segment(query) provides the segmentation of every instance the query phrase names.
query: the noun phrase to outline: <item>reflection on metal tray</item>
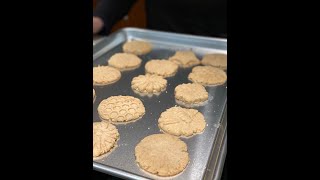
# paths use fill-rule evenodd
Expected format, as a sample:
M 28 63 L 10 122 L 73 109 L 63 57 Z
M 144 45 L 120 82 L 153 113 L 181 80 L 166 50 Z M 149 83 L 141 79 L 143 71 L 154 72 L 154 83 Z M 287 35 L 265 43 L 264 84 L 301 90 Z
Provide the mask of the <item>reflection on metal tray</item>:
M 145 74 L 144 66 L 147 61 L 151 59 L 166 59 L 174 54 L 176 50 L 191 50 L 195 52 L 199 59 L 205 54 L 214 52 L 227 53 L 227 40 L 195 36 L 138 29 L 134 28 L 127 28 L 117 31 L 110 36 L 104 38 L 93 47 L 93 66 L 103 65 L 107 65 L 107 60 L 114 54 L 122 51 L 122 46 L 125 41 L 134 39 L 148 41 L 153 44 L 153 51 L 146 55 L 140 56 L 143 61 L 140 68 L 132 71 L 122 72 L 122 77 L 117 83 L 103 87 L 94 87 L 97 97 L 93 105 L 93 121 L 101 121 L 97 112 L 97 107 L 102 100 L 115 95 L 127 95 L 136 97 L 141 99 L 146 109 L 146 114 L 138 121 L 124 125 L 116 125 L 120 134 L 120 139 L 118 142 L 118 147 L 109 155 L 102 159 L 93 161 L 93 168 L 98 171 L 127 179 L 152 179 L 153 177 L 140 170 L 135 161 L 134 150 L 135 146 L 146 136 L 160 132 L 157 121 L 161 113 L 167 109 L 176 105 L 174 94 L 174 89 L 177 85 L 190 82 L 187 78 L 192 68 L 184 69 L 179 68 L 178 72 L 174 77 L 168 78 L 168 85 L 166 91 L 158 96 L 148 97 L 142 97 L 132 91 L 130 86 L 132 78 L 141 74 Z M 205 179 L 219 179 L 223 165 L 224 159 L 226 152 L 226 133 L 227 121 L 225 116 L 227 97 L 227 84 L 219 86 L 206 88 L 209 93 L 209 102 L 204 106 L 195 108 L 202 112 L 205 118 L 207 125 L 203 133 L 187 139 L 181 138 L 187 145 L 190 159 L 189 164 L 182 173 L 174 178 L 184 180 L 190 179 L 194 180 Z

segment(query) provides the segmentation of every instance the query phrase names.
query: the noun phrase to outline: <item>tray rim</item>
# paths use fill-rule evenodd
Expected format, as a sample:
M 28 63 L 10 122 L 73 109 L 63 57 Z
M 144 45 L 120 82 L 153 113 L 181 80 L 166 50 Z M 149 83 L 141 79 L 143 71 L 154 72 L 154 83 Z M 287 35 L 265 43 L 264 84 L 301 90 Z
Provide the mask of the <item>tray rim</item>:
M 178 36 L 182 36 L 192 38 L 208 40 L 211 40 L 225 42 L 227 43 L 227 38 L 211 37 L 203 36 L 193 35 L 181 33 L 170 32 L 155 30 L 144 29 L 133 27 L 127 27 L 119 29 L 112 33 L 108 36 L 95 36 L 96 39 L 94 41 L 93 46 L 96 46 L 100 44 L 104 39 L 108 39 L 108 37 L 118 33 L 121 32 L 133 31 L 140 32 L 145 32 L 158 33 L 169 34 Z
M 127 27 L 118 30 L 112 33 L 108 36 L 103 36 L 97 39 L 95 39 L 95 42 L 93 46 L 93 61 L 98 58 L 102 55 L 105 48 L 106 47 L 102 45 L 109 41 L 109 40 L 113 38 L 118 34 L 124 33 L 125 34 L 131 31 L 132 32 L 145 32 L 163 35 L 164 36 L 174 36 L 182 38 L 194 39 L 208 41 L 215 41 L 219 43 L 223 43 L 227 44 L 227 38 L 223 38 L 211 37 L 201 36 L 185 34 L 181 33 L 169 32 L 154 30 L 144 29 L 131 27 Z M 98 46 L 103 46 L 100 47 Z

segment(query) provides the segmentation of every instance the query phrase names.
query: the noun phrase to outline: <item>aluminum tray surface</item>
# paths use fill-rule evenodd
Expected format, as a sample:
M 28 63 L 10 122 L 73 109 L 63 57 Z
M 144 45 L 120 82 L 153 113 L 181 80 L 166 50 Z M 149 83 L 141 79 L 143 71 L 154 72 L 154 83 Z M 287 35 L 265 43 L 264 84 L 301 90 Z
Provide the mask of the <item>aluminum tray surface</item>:
M 177 85 L 190 82 L 187 77 L 192 68 L 184 69 L 180 68 L 175 76 L 167 79 L 168 83 L 167 89 L 158 96 L 144 97 L 134 93 L 131 88 L 131 80 L 138 75 L 145 74 L 144 66 L 147 61 L 153 59 L 166 59 L 173 55 L 177 50 L 190 50 L 194 51 L 200 60 L 204 54 L 217 52 L 227 54 L 227 41 L 223 39 L 219 39 L 169 33 L 131 28 L 127 28 L 116 32 L 110 36 L 105 38 L 96 45 L 99 49 L 94 48 L 93 61 L 93 66 L 103 65 L 107 65 L 107 60 L 114 54 L 122 51 L 122 46 L 126 41 L 134 39 L 152 42 L 153 50 L 148 55 L 139 56 L 143 61 L 140 67 L 135 70 L 123 72 L 120 80 L 114 84 L 102 87 L 93 86 L 97 96 L 93 105 L 93 122 L 100 121 L 97 108 L 101 101 L 111 96 L 122 95 L 134 96 L 140 99 L 144 104 L 146 111 L 145 115 L 138 121 L 124 125 L 116 125 L 120 135 L 117 148 L 105 158 L 93 161 L 93 169 L 127 179 L 154 179 L 155 177 L 140 170 L 135 161 L 134 150 L 136 145 L 145 137 L 152 134 L 161 133 L 158 127 L 158 119 L 161 113 L 167 109 L 176 105 L 174 94 L 174 89 Z M 203 133 L 189 138 L 180 138 L 187 144 L 190 161 L 188 165 L 184 171 L 172 179 L 192 179 L 196 180 L 203 179 L 206 173 L 206 169 L 209 162 L 211 153 L 215 147 L 214 146 L 227 100 L 227 83 L 220 86 L 206 88 L 209 93 L 209 102 L 204 106 L 194 108 L 203 113 L 207 124 Z

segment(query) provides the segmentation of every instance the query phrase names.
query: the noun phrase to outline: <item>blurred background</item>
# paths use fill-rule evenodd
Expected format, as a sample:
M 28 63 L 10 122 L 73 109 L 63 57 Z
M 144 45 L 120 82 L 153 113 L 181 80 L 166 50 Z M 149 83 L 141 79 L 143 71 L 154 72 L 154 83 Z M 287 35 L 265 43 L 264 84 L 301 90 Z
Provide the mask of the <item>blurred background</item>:
M 93 34 L 106 35 L 125 27 L 135 27 L 145 29 L 150 29 L 162 31 L 196 35 L 214 37 L 227 38 L 227 0 L 196 0 L 198 1 L 190 0 L 157 0 L 93 0 Z
M 121 20 L 114 25 L 111 31 L 112 32 L 125 27 L 131 27 L 146 28 L 146 21 L 145 4 L 145 0 L 137 0 L 137 1 L 132 7 L 129 12 L 127 16 L 126 16 Z M 97 4 L 100 0 L 93 0 L 93 8 L 95 9 Z M 132 18 L 133 17 L 135 18 Z

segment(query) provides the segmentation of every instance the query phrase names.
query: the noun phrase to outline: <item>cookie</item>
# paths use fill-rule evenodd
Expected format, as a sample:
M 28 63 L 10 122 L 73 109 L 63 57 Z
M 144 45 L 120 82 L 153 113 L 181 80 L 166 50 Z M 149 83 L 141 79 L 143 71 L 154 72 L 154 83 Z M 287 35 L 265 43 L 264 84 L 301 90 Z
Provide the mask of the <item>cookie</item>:
M 208 54 L 204 56 L 201 62 L 201 64 L 211 66 L 222 69 L 222 70 L 226 70 L 227 68 L 227 55 L 223 54 Z
M 111 84 L 116 82 L 121 78 L 121 74 L 120 71 L 112 67 L 106 66 L 99 66 L 97 67 L 93 67 L 93 85 L 96 86 L 101 86 Z
M 167 85 L 167 80 L 162 77 L 162 76 L 146 74 L 147 75 L 140 75 L 136 77 L 133 78 L 131 84 L 131 88 L 135 91 L 140 93 L 155 94 L 159 93 L 165 90 Z
M 101 119 L 113 122 L 127 122 L 136 120 L 141 118 L 145 113 L 145 108 L 141 100 L 131 96 L 111 96 L 100 103 L 98 107 L 98 112 L 101 118 Z
M 175 99 L 184 103 L 189 104 L 200 104 L 208 100 L 208 93 L 204 87 L 200 84 L 189 83 L 187 84 L 181 84 L 176 87 L 174 92 L 175 96 Z
M 146 73 L 159 75 L 160 76 L 167 77 L 171 77 L 175 75 L 177 73 L 178 69 L 178 65 L 170 61 L 166 60 L 151 60 L 146 63 L 145 68 Z
M 172 107 L 161 113 L 158 123 L 160 129 L 169 134 L 177 136 L 188 137 L 192 136 L 201 132 L 205 129 L 206 123 L 204 117 L 201 112 L 195 109 L 188 109 L 180 107 Z
M 133 70 L 139 67 L 142 61 L 140 58 L 133 54 L 123 53 L 117 53 L 111 57 L 108 62 L 109 66 L 115 67 L 116 68 L 120 70 L 120 71 L 124 71 Z
M 227 79 L 227 74 L 222 70 L 221 69 L 210 66 L 197 66 L 192 69 L 192 72 L 188 75 L 188 79 L 193 82 L 201 84 L 205 86 L 210 86 L 221 85 L 225 83 Z
M 93 157 L 95 158 L 107 153 L 116 146 L 116 143 L 119 138 L 119 134 L 117 129 L 115 126 L 108 122 L 103 122 L 94 122 L 93 125 Z
M 177 51 L 174 56 L 170 57 L 169 60 L 179 65 L 179 66 L 183 68 L 187 68 L 200 64 L 200 61 L 195 55 L 192 51 Z
M 123 46 L 123 51 L 126 53 L 131 53 L 137 55 L 143 55 L 148 53 L 152 50 L 152 46 L 149 42 L 141 41 L 129 41 L 131 42 L 126 42 Z
M 165 134 L 155 134 L 148 136 L 139 142 L 135 148 L 135 152 L 136 162 L 138 163 L 139 167 L 146 171 L 155 175 L 164 177 L 173 176 L 183 171 L 187 166 L 189 161 L 189 157 L 187 149 L 187 145 L 177 137 Z

